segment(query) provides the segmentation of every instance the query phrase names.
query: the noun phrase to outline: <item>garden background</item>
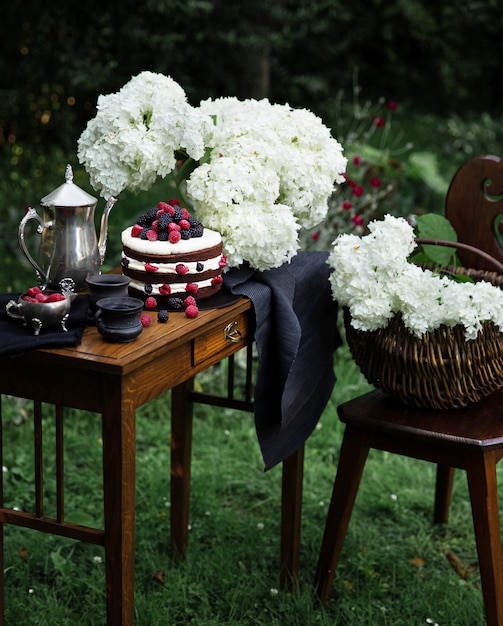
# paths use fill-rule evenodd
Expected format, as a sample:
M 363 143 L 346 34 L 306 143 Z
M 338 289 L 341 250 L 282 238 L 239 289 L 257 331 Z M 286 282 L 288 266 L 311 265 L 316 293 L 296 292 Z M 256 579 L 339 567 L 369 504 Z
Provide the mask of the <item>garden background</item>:
M 117 91 L 131 76 L 145 69 L 170 75 L 184 88 L 191 103 L 222 96 L 254 97 L 311 109 L 330 127 L 350 158 L 348 173 L 363 190 L 357 197 L 347 188 L 333 197 L 328 221 L 304 237 L 304 247 L 325 249 L 340 230 L 363 229 L 367 220 L 388 211 L 400 216 L 429 211 L 442 212 L 445 190 L 457 167 L 472 155 L 502 153 L 503 4 L 498 0 L 424 1 L 256 0 L 138 0 L 46 3 L 12 0 L 0 8 L 0 204 L 1 292 L 22 290 L 34 281 L 33 271 L 20 256 L 16 233 L 26 205 L 34 205 L 63 181 L 65 164 L 73 164 L 76 182 L 94 194 L 76 158 L 76 141 L 94 112 L 98 94 Z M 173 565 L 167 556 L 168 397 L 141 409 L 138 416 L 137 624 L 290 624 L 446 624 L 471 626 L 484 623 L 466 484 L 461 477 L 457 481 L 449 527 L 432 527 L 433 471 L 427 465 L 375 452 L 369 461 L 327 611 L 316 610 L 311 586 L 342 433 L 336 414 L 336 404 L 368 388 L 344 347 L 336 355 L 337 386 L 321 422 L 307 446 L 300 592 L 294 596 L 278 591 L 280 474 L 279 467 L 264 475 L 251 417 L 207 408 L 197 412 L 195 425 L 191 543 L 187 562 Z M 103 566 L 96 548 L 17 529 L 6 530 L 7 624 L 103 624 Z M 97 416 L 71 412 L 68 421 L 67 489 L 74 491 L 74 515 L 100 521 L 100 434 Z M 34 473 L 28 433 L 33 428 L 27 403 L 6 397 L 4 406 L 6 500 L 30 507 Z M 106 266 L 117 265 L 120 246 L 118 234 L 143 208 L 167 192 L 163 180 L 150 192 L 137 197 L 124 194 L 112 212 Z M 197 384 L 213 388 L 223 383 L 224 366 L 202 375 Z M 54 428 L 50 412 L 44 423 L 44 435 L 49 441 Z M 462 566 L 455 571 L 447 555 L 455 554 Z M 46 454 L 47 472 L 53 467 L 50 447 Z

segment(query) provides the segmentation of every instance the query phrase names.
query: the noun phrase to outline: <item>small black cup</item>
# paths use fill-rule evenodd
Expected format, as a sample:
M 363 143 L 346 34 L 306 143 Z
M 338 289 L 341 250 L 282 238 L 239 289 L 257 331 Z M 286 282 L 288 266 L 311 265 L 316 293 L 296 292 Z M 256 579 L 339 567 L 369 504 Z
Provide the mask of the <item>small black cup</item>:
M 99 332 L 106 341 L 122 343 L 134 341 L 139 335 L 143 329 L 140 319 L 143 307 L 143 301 L 136 298 L 128 297 L 110 297 L 98 300 L 96 304 L 97 310 L 94 319 Z
M 97 309 L 97 301 L 103 298 L 114 297 L 128 297 L 128 286 L 131 280 L 129 277 L 119 274 L 99 274 L 91 275 L 86 278 L 86 282 L 89 288 L 91 315 L 94 315 Z

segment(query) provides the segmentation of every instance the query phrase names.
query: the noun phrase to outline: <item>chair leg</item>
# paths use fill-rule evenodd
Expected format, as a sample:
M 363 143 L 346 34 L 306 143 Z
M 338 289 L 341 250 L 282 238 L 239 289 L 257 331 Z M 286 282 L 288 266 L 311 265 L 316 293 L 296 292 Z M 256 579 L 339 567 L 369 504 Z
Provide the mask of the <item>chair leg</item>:
M 281 530 L 280 581 L 280 587 L 289 591 L 297 590 L 299 564 L 302 502 L 303 480 L 304 445 L 291 455 L 283 462 L 282 481 L 282 507 Z
M 434 512 L 434 524 L 446 524 L 448 521 L 453 485 L 454 473 L 454 469 L 445 465 L 439 464 L 437 465 Z
M 188 545 L 188 535 L 190 500 L 190 481 L 193 411 L 193 404 L 190 400 L 190 393 L 193 387 L 193 379 L 177 386 L 172 389 L 171 426 L 171 488 L 170 533 L 171 550 L 173 556 L 185 557 Z
M 496 474 L 496 464 L 499 459 L 500 452 L 492 450 L 484 453 L 475 459 L 467 468 L 467 475 L 477 547 L 480 573 L 483 592 L 487 626 L 503 626 L 503 570 L 502 547 L 500 533 L 500 522 L 498 506 L 498 496 Z
M 317 567 L 315 582 L 317 594 L 322 604 L 325 605 L 328 599 L 349 522 L 369 449 L 357 430 L 347 426 L 345 432 L 341 448 L 337 472 L 335 480 Z

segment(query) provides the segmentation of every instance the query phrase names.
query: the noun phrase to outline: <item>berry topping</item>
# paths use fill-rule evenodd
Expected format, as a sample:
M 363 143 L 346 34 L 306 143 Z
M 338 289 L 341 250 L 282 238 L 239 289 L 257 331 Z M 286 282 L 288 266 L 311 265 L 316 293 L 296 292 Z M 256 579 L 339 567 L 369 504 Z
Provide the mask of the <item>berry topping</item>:
M 187 296 L 183 302 L 184 306 L 186 307 L 192 305 L 198 306 L 197 305 L 197 303 L 194 297 L 190 295 L 191 296 Z
M 219 267 L 222 268 L 226 266 L 227 262 L 226 256 L 224 255 L 222 255 L 219 262 Z
M 176 265 L 175 270 L 177 274 L 183 276 L 187 274 L 189 272 L 189 268 L 185 265 L 180 263 Z
M 198 225 L 191 226 L 190 230 L 189 228 L 190 237 L 196 238 L 202 236 L 204 231 L 202 224 L 198 224 Z
M 33 287 L 32 287 L 27 290 L 27 294 L 32 297 L 36 297 L 37 294 L 41 293 L 41 291 L 40 287 L 36 286 L 35 286 Z
M 189 221 L 185 219 L 181 219 L 179 222 L 179 225 L 182 230 L 184 230 L 188 231 L 190 228 L 191 227 Z
M 181 204 L 179 200 L 176 198 L 170 198 L 168 201 L 168 203 L 174 207 L 174 206 L 178 206 Z
M 189 305 L 185 310 L 185 315 L 189 318 L 195 318 L 199 314 L 199 310 L 197 306 L 193 305 Z
M 183 220 L 184 219 L 187 219 L 192 216 L 186 208 L 181 208 L 181 212 Z
M 181 238 L 180 232 L 178 231 L 173 231 L 169 233 L 169 235 L 168 239 L 170 243 L 175 244 L 179 242 Z
M 171 288 L 169 284 L 164 284 L 159 287 L 159 291 L 160 295 L 169 295 L 171 292 Z
M 152 320 L 151 319 L 150 315 L 146 313 L 142 313 L 140 317 L 140 321 L 143 327 L 146 327 L 150 325 Z
M 149 241 L 155 241 L 158 239 L 158 235 L 156 231 L 152 229 L 148 229 L 150 230 L 147 230 L 146 236 Z
M 186 288 L 185 286 L 185 291 L 192 294 L 198 293 L 197 292 L 199 288 L 197 284 L 195 283 L 187 283 Z
M 121 262 L 120 262 L 122 267 L 124 268 L 128 268 L 129 264 L 129 259 L 126 257 L 122 257 Z
M 148 295 L 152 294 L 153 289 L 152 284 L 148 283 L 145 283 L 144 288 L 144 292 Z
M 142 225 L 136 224 L 132 227 L 131 232 L 131 236 L 134 237 L 139 237 L 143 229 Z
M 144 240 L 148 239 L 147 233 L 149 229 L 146 227 L 144 227 L 141 232 L 139 236 L 140 238 Z
M 168 226 L 173 220 L 173 218 L 167 213 L 163 213 L 159 218 L 157 221 L 158 229 L 158 231 L 168 230 Z
M 175 298 L 170 298 L 169 303 L 172 308 L 177 309 L 182 309 L 184 305 L 183 306 L 183 301 L 181 298 L 173 297 Z
M 217 285 L 222 284 L 223 280 L 222 276 L 217 276 L 211 279 L 211 285 Z
M 201 262 L 197 262 L 196 267 L 196 271 L 198 272 L 202 272 L 204 269 L 204 264 Z
M 181 229 L 182 228 L 178 224 L 173 221 L 169 223 L 167 228 L 169 232 L 176 231 L 180 231 Z
M 154 272 L 158 271 L 159 267 L 149 263 L 146 263 L 144 267 L 146 272 Z
M 152 296 L 149 296 L 145 301 L 145 307 L 148 309 L 152 309 L 156 308 L 157 304 L 157 303 L 156 299 Z
M 158 322 L 162 323 L 166 323 L 168 321 L 169 317 L 169 313 L 167 310 L 163 309 L 158 312 Z

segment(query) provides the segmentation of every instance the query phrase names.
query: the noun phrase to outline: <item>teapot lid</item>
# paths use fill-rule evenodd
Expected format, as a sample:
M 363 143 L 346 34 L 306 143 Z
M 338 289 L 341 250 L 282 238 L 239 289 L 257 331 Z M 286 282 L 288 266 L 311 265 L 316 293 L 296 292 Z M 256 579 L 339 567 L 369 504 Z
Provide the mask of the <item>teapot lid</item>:
M 52 206 L 69 207 L 88 206 L 97 204 L 97 199 L 83 190 L 73 182 L 73 171 L 71 165 L 67 164 L 65 174 L 65 183 L 61 185 L 51 193 L 43 197 L 40 202 L 42 206 Z

